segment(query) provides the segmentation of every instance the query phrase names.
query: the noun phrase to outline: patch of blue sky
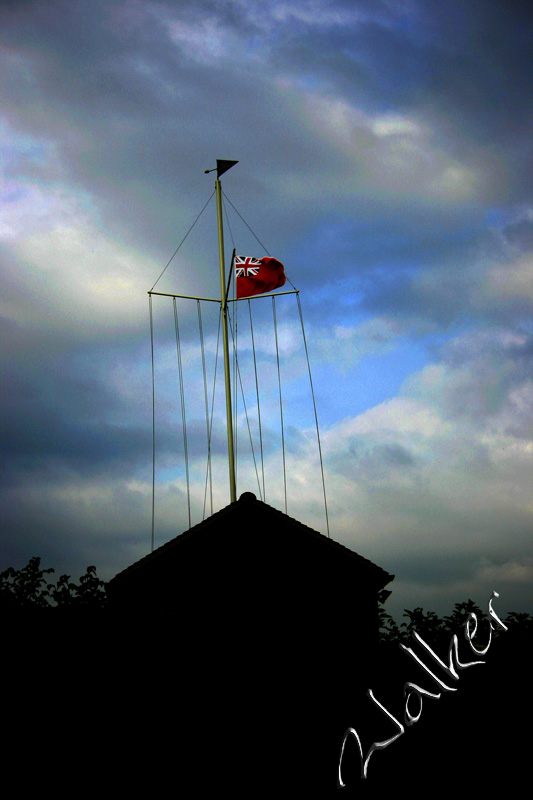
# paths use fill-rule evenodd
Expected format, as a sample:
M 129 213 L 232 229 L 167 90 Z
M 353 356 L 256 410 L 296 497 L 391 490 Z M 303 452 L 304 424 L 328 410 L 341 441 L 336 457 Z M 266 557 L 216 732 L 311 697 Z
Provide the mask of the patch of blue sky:
M 30 164 L 42 166 L 48 162 L 50 154 L 50 145 L 45 142 L 37 140 L 31 137 L 13 133 L 8 131 L 6 126 L 2 126 L 3 130 L 0 130 L 0 135 L 4 142 L 0 148 L 0 160 L 5 164 L 9 164 L 10 172 L 16 172 L 18 167 L 23 165 L 27 167 Z
M 358 282 L 352 278 L 348 278 L 328 283 L 321 287 L 315 287 L 309 292 L 301 291 L 301 302 L 304 310 L 309 309 L 311 320 L 316 310 L 324 321 L 324 313 L 331 323 L 355 325 L 358 317 L 357 308 L 366 296 L 362 287 L 358 286 Z
M 300 238 L 289 251 L 288 262 L 296 265 L 305 264 L 312 274 L 316 271 L 324 275 L 324 262 L 331 258 L 328 280 L 343 276 L 350 272 L 353 276 L 378 266 L 385 265 L 391 269 L 415 267 L 446 256 L 459 245 L 468 246 L 487 226 L 481 213 L 467 214 L 459 225 L 456 218 L 448 220 L 442 217 L 438 220 L 422 215 L 401 216 L 397 219 L 392 217 L 368 218 L 362 210 L 358 220 L 331 219 L 320 225 L 303 232 Z
M 6 204 L 19 202 L 29 195 L 28 189 L 24 186 L 19 184 L 9 183 L 0 195 L 0 201 Z
M 402 340 L 389 351 L 363 356 L 351 370 L 343 371 L 334 369 L 331 364 L 321 363 L 312 369 L 321 425 L 328 426 L 346 417 L 354 417 L 398 395 L 405 381 L 413 374 L 424 368 L 432 359 L 425 343 Z
M 508 225 L 514 223 L 519 215 L 516 208 L 514 206 L 510 207 L 489 208 L 485 212 L 485 223 L 487 227 L 503 229 Z
M 186 479 L 185 460 L 182 453 L 176 455 L 174 464 L 172 466 L 162 467 L 156 463 L 156 487 L 165 487 L 175 482 L 185 481 Z

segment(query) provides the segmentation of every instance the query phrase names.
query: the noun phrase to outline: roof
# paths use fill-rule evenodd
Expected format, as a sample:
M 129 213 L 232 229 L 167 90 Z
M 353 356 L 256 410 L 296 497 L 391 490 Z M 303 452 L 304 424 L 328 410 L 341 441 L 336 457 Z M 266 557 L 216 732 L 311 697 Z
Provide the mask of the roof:
M 291 530 L 305 537 L 302 541 L 312 542 L 325 549 L 324 551 L 342 560 L 344 564 L 365 575 L 378 590 L 393 580 L 394 576 L 352 550 L 260 500 L 252 492 L 244 492 L 236 503 L 232 503 L 155 550 L 116 575 L 110 583 L 112 589 L 124 581 L 128 583 L 147 569 L 150 571 L 169 558 L 175 559 L 182 547 L 186 544 L 202 538 L 214 529 L 225 528 L 224 534 L 227 540 L 231 535 L 227 533 L 228 525 L 239 519 L 245 526 L 248 534 L 248 523 L 267 520 L 271 523 L 278 521 L 279 525 L 272 528 L 274 534 L 280 527 Z

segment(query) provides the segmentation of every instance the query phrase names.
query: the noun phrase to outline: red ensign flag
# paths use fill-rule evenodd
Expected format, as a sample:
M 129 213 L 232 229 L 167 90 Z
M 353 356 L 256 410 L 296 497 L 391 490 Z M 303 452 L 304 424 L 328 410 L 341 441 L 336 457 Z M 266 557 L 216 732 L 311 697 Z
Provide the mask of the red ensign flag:
M 283 264 L 274 258 L 266 257 L 259 259 L 242 256 L 235 256 L 235 269 L 237 292 L 237 299 L 275 290 L 284 285 L 286 280 Z

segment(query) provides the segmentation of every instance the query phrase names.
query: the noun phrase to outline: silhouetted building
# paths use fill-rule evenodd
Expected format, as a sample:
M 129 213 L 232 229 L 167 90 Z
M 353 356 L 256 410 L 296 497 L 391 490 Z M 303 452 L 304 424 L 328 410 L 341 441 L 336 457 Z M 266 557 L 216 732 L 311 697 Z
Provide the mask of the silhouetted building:
M 221 786 L 278 786 L 295 793 L 307 787 L 335 788 L 337 758 L 345 728 L 352 723 L 353 703 L 362 699 L 373 674 L 378 631 L 378 594 L 394 577 L 358 554 L 247 494 L 118 574 L 107 586 L 115 618 L 113 623 L 119 700 L 117 719 L 123 733 L 147 730 L 153 760 L 171 767 L 175 788 L 209 774 L 218 776 Z

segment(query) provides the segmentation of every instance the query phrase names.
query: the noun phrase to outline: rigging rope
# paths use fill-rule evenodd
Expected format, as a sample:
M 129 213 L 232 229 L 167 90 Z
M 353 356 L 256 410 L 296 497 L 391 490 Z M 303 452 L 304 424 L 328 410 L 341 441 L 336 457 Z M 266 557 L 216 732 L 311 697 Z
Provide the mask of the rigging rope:
M 273 313 L 276 348 L 277 365 L 278 373 L 279 396 L 280 400 L 281 431 L 282 439 L 283 471 L 285 503 L 285 513 L 287 513 L 287 489 L 286 474 L 285 451 L 284 435 L 283 412 L 282 400 L 281 381 L 280 370 L 279 353 L 277 329 L 276 311 L 275 302 L 275 297 L 272 296 Z
M 179 327 L 177 311 L 176 298 L 173 298 L 174 316 L 176 338 L 180 391 L 180 396 L 182 416 L 182 422 L 184 441 L 184 452 L 186 473 L 187 495 L 189 527 L 191 527 L 190 487 L 189 478 L 188 450 L 186 424 L 185 402 L 182 367 L 181 350 L 179 331 Z
M 236 343 L 233 334 L 233 328 L 230 315 L 228 313 L 228 318 L 232 340 L 235 359 L 236 369 L 240 385 L 243 404 L 248 430 L 252 454 L 260 498 L 262 499 L 261 487 L 260 484 L 252 438 L 250 424 L 245 399 L 242 381 L 236 349 Z
M 149 291 L 153 291 L 155 287 L 166 270 L 172 261 L 190 233 L 198 220 L 205 210 L 213 197 L 215 193 L 215 189 L 192 224 L 187 232 L 174 252 L 161 273 L 152 287 L 153 288 Z
M 151 532 L 151 553 L 154 549 L 155 506 L 155 383 L 154 360 L 153 327 L 152 298 L 149 294 L 149 311 L 150 329 L 151 351 L 152 390 L 152 509 Z
M 235 460 L 234 464 L 235 474 L 235 480 L 237 485 L 238 473 L 238 426 L 237 422 L 238 416 L 237 412 L 238 408 L 237 379 L 240 375 L 237 354 L 238 330 L 238 322 L 237 318 L 238 312 L 238 303 L 234 310 L 235 322 L 235 332 L 231 323 L 230 313 L 228 308 L 228 319 L 231 331 L 232 340 L 233 370 L 233 396 L 234 400 L 233 407 L 233 433 Z M 246 413 L 246 406 L 244 405 L 245 415 Z
M 258 413 L 259 432 L 260 446 L 261 464 L 263 487 L 263 501 L 266 502 L 265 476 L 263 448 L 262 431 L 260 404 L 258 384 L 257 364 L 256 357 L 255 344 L 250 300 L 248 300 L 248 304 L 250 323 L 251 336 L 255 378 Z
M 209 422 L 207 382 L 204 344 L 203 331 L 200 301 L 197 299 L 197 306 L 199 329 L 201 347 L 202 367 L 203 373 L 206 423 L 207 445 L 208 450 L 207 461 L 207 467 L 209 479 L 210 491 L 210 497 L 211 515 L 213 512 L 213 503 L 212 480 L 211 457 Z
M 330 536 L 329 521 L 326 494 L 322 453 L 321 446 L 317 413 L 316 408 L 315 396 L 314 391 L 311 373 L 310 363 L 304 327 L 302 309 L 298 292 L 297 299 L 302 331 L 303 339 L 307 362 L 310 384 L 315 418 L 319 453 L 322 480 L 325 510 L 327 533 L 329 539 Z
M 267 249 L 262 243 L 252 229 L 233 204 L 227 195 L 222 191 L 223 196 L 229 203 L 233 209 L 263 249 L 269 257 L 271 254 Z M 296 288 L 292 282 L 286 274 L 286 280 L 291 284 L 292 288 L 296 290 Z
M 231 225 L 228 213 L 225 205 L 223 201 L 223 208 L 227 224 L 232 242 L 233 248 L 235 248 L 235 243 L 231 227 Z M 224 201 L 225 196 L 223 192 L 223 196 L 222 200 Z M 230 202 L 229 200 L 228 198 L 228 202 Z
M 270 257 L 270 254 L 267 249 L 262 243 L 256 235 L 250 226 L 242 216 L 233 204 L 227 195 L 222 191 L 223 196 L 230 204 L 233 209 L 237 214 L 241 220 L 252 234 L 256 240 Z
M 222 308 L 220 307 L 216 350 L 213 383 L 213 387 L 211 408 L 211 412 L 208 435 L 208 446 L 210 449 L 212 436 L 212 428 L 215 397 L 216 380 L 218 360 L 220 336 L 222 313 Z M 206 473 L 206 478 L 204 494 L 203 519 L 205 519 L 207 496 L 208 470 Z M 213 513 L 212 503 L 211 505 L 211 513 Z

